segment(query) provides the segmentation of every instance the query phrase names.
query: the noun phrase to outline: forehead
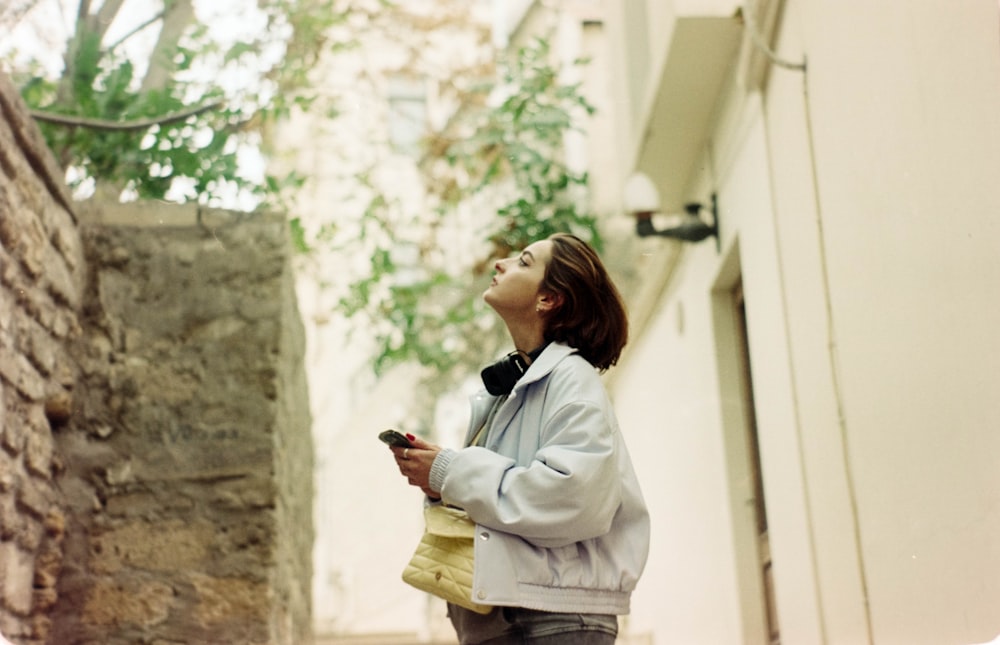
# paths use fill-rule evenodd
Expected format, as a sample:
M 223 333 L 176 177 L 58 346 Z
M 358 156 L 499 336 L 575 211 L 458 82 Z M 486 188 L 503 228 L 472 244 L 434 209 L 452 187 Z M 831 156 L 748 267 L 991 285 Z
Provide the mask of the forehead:
M 530 253 L 535 260 L 547 264 L 551 257 L 553 243 L 549 240 L 541 240 L 533 243 L 526 247 L 521 253 Z

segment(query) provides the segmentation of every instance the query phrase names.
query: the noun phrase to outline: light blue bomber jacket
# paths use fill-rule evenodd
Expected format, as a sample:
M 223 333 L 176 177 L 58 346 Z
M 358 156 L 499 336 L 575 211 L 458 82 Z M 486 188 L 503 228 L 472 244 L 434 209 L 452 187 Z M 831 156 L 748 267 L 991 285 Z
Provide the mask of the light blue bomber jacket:
M 593 366 L 567 345 L 552 342 L 521 377 L 487 429 L 486 446 L 442 450 L 434 461 L 430 475 L 430 488 L 441 492 L 442 502 L 463 508 L 477 524 L 472 600 L 478 603 L 558 612 L 628 614 L 630 597 L 646 563 L 649 544 L 649 517 L 634 470 L 601 378 Z M 467 444 L 483 423 L 496 399 L 483 390 L 473 397 Z

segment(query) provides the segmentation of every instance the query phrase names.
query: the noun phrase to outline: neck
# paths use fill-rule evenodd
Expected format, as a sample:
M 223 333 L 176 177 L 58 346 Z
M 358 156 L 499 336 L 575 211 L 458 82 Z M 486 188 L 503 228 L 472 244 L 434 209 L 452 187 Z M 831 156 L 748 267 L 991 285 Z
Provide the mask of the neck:
M 540 347 L 544 342 L 544 333 L 541 325 L 533 325 L 523 328 L 519 328 L 508 325 L 508 330 L 513 341 L 515 349 L 526 354 Z

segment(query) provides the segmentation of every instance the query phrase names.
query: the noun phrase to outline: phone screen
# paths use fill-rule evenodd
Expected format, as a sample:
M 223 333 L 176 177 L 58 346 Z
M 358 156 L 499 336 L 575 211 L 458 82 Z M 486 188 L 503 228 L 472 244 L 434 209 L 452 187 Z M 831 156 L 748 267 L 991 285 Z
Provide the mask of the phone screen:
M 397 431 L 389 429 L 382 432 L 378 435 L 380 440 L 391 446 L 404 447 L 412 447 L 413 444 L 402 434 Z

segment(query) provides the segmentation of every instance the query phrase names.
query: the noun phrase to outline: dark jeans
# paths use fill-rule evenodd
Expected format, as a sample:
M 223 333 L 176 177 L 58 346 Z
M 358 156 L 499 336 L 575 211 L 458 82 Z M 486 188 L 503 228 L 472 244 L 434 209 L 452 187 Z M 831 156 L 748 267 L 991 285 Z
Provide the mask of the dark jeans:
M 497 608 L 487 616 L 481 616 L 450 604 L 450 615 L 461 643 L 484 645 L 614 645 L 617 633 L 617 617 L 612 615 L 581 614 L 545 612 L 511 607 Z

